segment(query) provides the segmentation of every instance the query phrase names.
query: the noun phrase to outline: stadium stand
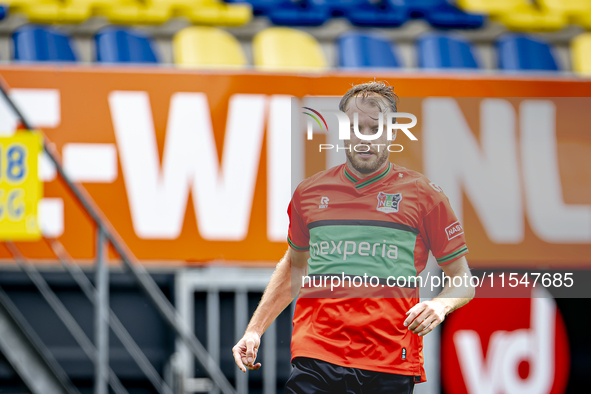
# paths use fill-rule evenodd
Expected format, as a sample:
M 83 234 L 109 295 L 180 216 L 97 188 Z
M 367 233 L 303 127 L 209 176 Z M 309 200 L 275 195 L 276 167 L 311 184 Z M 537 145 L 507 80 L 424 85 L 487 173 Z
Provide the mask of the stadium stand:
M 266 15 L 275 25 L 292 26 L 319 26 L 332 17 L 344 16 L 355 26 L 392 27 L 402 26 L 410 17 L 417 18 L 425 18 L 432 26 L 446 28 L 477 28 L 483 26 L 484 16 L 468 14 L 444 0 L 384 0 L 380 1 L 362 0 L 301 0 L 297 1 L 283 0 L 229 0 L 234 3 L 241 3 L 246 2 L 252 4 L 255 15 Z
M 151 38 L 145 34 L 132 29 L 116 27 L 107 27 L 99 32 L 95 37 L 96 49 L 96 58 L 98 62 L 111 63 L 158 63 L 158 58 Z
M 440 69 L 445 68 L 478 68 L 480 67 L 474 47 L 471 42 L 459 35 L 446 33 L 430 33 L 420 37 L 417 41 L 417 48 L 418 66 L 421 68 Z
M 198 26 L 200 27 L 189 27 L 177 32 L 173 39 L 173 52 L 175 64 L 185 67 L 214 67 L 239 68 L 247 66 L 247 59 L 237 39 L 227 32 L 219 28 Z
M 552 47 L 544 40 L 538 37 L 528 36 L 516 34 L 506 34 L 497 41 L 498 59 L 498 65 L 500 69 L 513 71 L 522 70 L 557 71 L 560 69 L 558 62 L 553 53 Z
M 20 61 L 41 62 L 73 62 L 77 61 L 77 56 L 74 50 L 70 36 L 58 30 L 46 26 L 30 25 L 25 25 L 14 32 L 12 36 L 14 52 L 14 60 Z
M 258 33 L 253 40 L 253 49 L 254 65 L 261 70 L 270 71 L 320 71 L 328 67 L 327 61 L 320 45 L 313 36 L 305 32 L 299 30 L 283 27 L 278 27 L 274 28 L 268 28 Z
M 396 52 L 394 44 L 389 42 L 387 38 L 378 34 L 349 33 L 340 37 L 337 43 L 338 49 L 338 63 L 339 67 L 350 68 L 364 68 L 368 67 L 379 68 L 395 68 L 403 66 Z
M 564 27 L 567 23 L 567 19 L 563 14 L 550 11 L 546 9 L 539 9 L 526 0 L 458 0 L 458 4 L 464 11 L 488 14 L 492 20 L 497 21 L 502 23 L 511 30 L 522 31 L 555 31 Z
M 418 67 L 423 68 L 476 68 L 484 70 L 498 69 L 496 37 L 515 31 L 549 31 L 544 36 L 562 58 L 567 71 L 581 72 L 565 59 L 578 57 L 570 43 L 581 30 L 575 23 L 591 29 L 591 0 L 540 0 L 535 8 L 526 0 L 459 0 L 456 5 L 446 0 L 256 0 L 216 0 L 5 0 L 13 14 L 3 21 L 4 30 L 0 32 L 0 55 L 3 59 L 12 58 L 9 42 L 15 26 L 21 25 L 23 17 L 42 25 L 80 23 L 63 29 L 72 35 L 80 51 L 77 61 L 90 62 L 98 59 L 94 41 L 89 39 L 105 26 L 105 19 L 114 25 L 153 25 L 142 28 L 159 41 L 151 47 L 159 49 L 154 58 L 134 60 L 128 54 L 129 62 L 159 62 L 197 68 L 225 67 L 234 68 L 255 66 L 260 69 L 312 70 L 330 67 L 357 68 L 363 67 L 384 68 Z M 274 33 L 258 34 L 272 26 L 283 27 L 299 26 L 313 37 L 296 33 L 298 46 L 305 42 L 312 50 L 297 57 L 288 53 L 293 35 L 281 30 Z M 279 50 L 267 50 L 256 44 L 262 39 L 273 42 Z M 476 43 L 483 56 L 478 59 L 470 42 Z M 121 51 L 111 62 L 121 62 L 124 57 Z M 553 66 L 545 65 L 531 70 L 553 70 Z M 446 29 L 463 30 L 450 37 Z M 189 24 L 196 24 L 199 28 L 182 31 Z M 438 35 L 446 39 L 427 38 L 429 34 Z M 277 40 L 288 40 L 286 44 L 277 44 Z M 253 15 L 260 15 L 252 24 Z M 0 19 L 3 13 L 0 5 Z M 367 28 L 376 29 L 370 33 Z
M 582 75 L 591 76 L 591 33 L 587 32 L 589 33 L 584 33 L 576 37 L 572 40 L 571 45 L 571 59 L 574 71 Z

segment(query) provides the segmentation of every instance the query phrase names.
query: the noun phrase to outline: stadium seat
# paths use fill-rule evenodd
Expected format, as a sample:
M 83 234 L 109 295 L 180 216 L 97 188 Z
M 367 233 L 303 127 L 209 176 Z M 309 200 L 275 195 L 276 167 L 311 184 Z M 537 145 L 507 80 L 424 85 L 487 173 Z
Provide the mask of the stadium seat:
M 516 31 L 538 32 L 551 31 L 556 31 L 561 29 L 567 25 L 567 20 L 566 16 L 562 14 L 534 9 L 530 6 L 520 8 L 506 14 L 502 14 L 496 17 L 490 19 L 496 20 L 504 24 L 508 29 Z
M 8 11 L 8 6 L 4 5 L 0 5 L 0 20 L 2 20 L 7 15 Z
M 258 33 L 253 40 L 253 54 L 255 66 L 261 70 L 278 71 L 319 71 L 325 69 L 328 65 L 322 49 L 314 37 L 309 34 L 299 30 L 282 27 L 268 28 Z
M 317 26 L 321 25 L 331 17 L 330 8 L 326 5 L 324 0 L 309 0 L 291 1 L 287 0 L 276 4 L 268 10 L 266 14 L 273 24 L 281 26 Z
M 363 5 L 369 2 L 366 0 L 325 0 L 326 5 L 328 6 L 331 12 L 332 16 L 346 16 L 349 12 L 354 11 Z
M 575 23 L 580 25 L 587 29 L 591 30 L 591 0 L 540 0 L 541 7 L 549 12 L 566 15 L 572 23 Z
M 76 3 L 72 0 L 2 0 L 11 5 L 10 6 L 11 11 L 17 13 L 23 13 L 27 15 L 30 22 L 35 23 L 79 23 L 87 19 L 91 16 L 91 11 L 87 5 Z
M 407 7 L 411 17 L 416 18 L 423 18 L 434 27 L 441 28 L 480 28 L 484 23 L 485 17 L 481 15 L 467 13 L 450 4 L 447 0 L 405 0 L 404 6 Z
M 252 18 L 252 7 L 248 4 L 227 4 L 220 0 L 193 0 L 188 7 L 184 8 L 181 6 L 177 11 L 179 15 L 187 16 L 194 24 L 224 26 L 239 26 L 248 23 Z M 164 1 L 174 2 L 178 0 L 160 0 Z
M 41 0 L 2 0 L 2 4 L 8 6 L 11 12 L 16 12 L 21 13 L 26 12 L 26 9 L 32 5 L 51 2 L 58 3 L 58 0 L 45 0 L 47 1 Z
M 479 68 L 476 51 L 471 42 L 470 42 L 460 35 L 439 33 L 432 33 L 421 36 L 417 41 L 418 66 L 421 68 L 433 68 L 437 69 L 448 68 Z
M 96 49 L 96 58 L 98 62 L 113 63 L 158 63 L 158 58 L 151 38 L 145 34 L 131 29 L 116 27 L 108 27 L 98 32 L 95 37 Z
M 577 24 L 581 26 L 587 30 L 591 30 L 591 11 L 588 11 L 590 12 L 575 15 L 571 17 L 572 22 Z
M 502 37 L 497 41 L 498 61 L 499 68 L 503 70 L 535 70 L 556 71 L 560 69 L 558 63 L 552 52 L 551 46 L 543 40 L 537 37 L 513 34 L 509 34 Z
M 12 35 L 14 54 L 14 59 L 18 61 L 45 62 L 74 62 L 78 59 L 73 48 L 73 43 L 68 35 L 58 30 L 46 26 L 30 25 L 26 25 L 17 29 Z
M 218 67 L 236 68 L 245 67 L 247 63 L 246 57 L 239 43 L 233 35 L 219 28 L 198 26 L 200 27 L 188 27 L 178 32 L 173 39 L 173 48 L 174 62 L 179 65 L 185 67 Z
M 160 24 L 174 16 L 180 16 L 188 18 L 193 23 L 203 25 L 238 26 L 248 23 L 252 18 L 252 7 L 248 4 L 227 4 L 220 0 L 146 0 L 146 3 L 140 3 L 132 2 L 123 6 L 112 7 L 106 15 L 112 23 L 140 24 Z
M 378 68 L 392 68 L 401 67 L 401 63 L 397 54 L 393 43 L 389 42 L 387 38 L 377 34 L 349 33 L 338 39 L 337 45 L 339 53 L 338 57 L 339 61 L 339 67 L 352 68 L 365 68 L 369 67 Z
M 384 0 L 376 2 L 368 0 L 357 2 L 352 2 L 349 7 L 344 8 L 344 14 L 352 24 L 357 26 L 390 27 L 398 27 L 405 23 L 409 18 L 409 13 L 407 8 L 400 3 L 397 4 L 397 0 Z
M 591 12 L 591 0 L 538 0 L 538 2 L 542 8 L 556 12 L 563 13 L 570 15 L 574 15 Z
M 458 0 L 459 7 L 468 12 L 488 14 L 492 20 L 500 22 L 512 30 L 523 31 L 555 31 L 564 27 L 567 22 L 567 18 L 563 14 L 537 8 L 527 0 Z
M 126 1 L 116 6 L 110 7 L 105 7 L 100 13 L 108 18 L 111 23 L 116 24 L 161 24 L 165 22 L 173 16 L 171 6 L 164 4 L 158 4 L 148 1 L 144 3 L 140 3 L 139 1 Z
M 573 69 L 576 73 L 587 76 L 591 76 L 591 33 L 587 32 L 579 35 L 572 40 L 570 48 L 571 58 Z
M 227 0 L 227 2 L 236 4 L 241 3 L 247 3 L 251 5 L 253 10 L 254 15 L 264 15 L 268 17 L 273 24 L 283 26 L 318 26 L 322 24 L 331 17 L 330 8 L 325 0 L 232 0 Z

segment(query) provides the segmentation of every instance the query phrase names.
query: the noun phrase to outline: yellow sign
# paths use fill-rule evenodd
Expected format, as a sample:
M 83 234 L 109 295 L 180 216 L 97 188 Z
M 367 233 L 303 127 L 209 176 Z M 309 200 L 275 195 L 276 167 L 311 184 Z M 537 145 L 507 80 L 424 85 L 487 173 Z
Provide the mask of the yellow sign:
M 41 238 L 41 233 L 38 221 L 38 203 L 43 193 L 43 186 L 38 175 L 38 158 L 42 148 L 42 135 L 38 132 L 25 132 L 18 132 L 10 137 L 0 138 L 0 240 L 11 240 L 15 241 L 34 240 Z

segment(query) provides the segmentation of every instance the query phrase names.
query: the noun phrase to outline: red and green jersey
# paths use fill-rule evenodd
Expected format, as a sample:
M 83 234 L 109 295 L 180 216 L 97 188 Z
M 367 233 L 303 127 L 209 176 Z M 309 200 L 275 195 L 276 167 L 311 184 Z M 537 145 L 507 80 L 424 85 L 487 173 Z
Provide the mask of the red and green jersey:
M 350 172 L 344 164 L 319 173 L 301 183 L 295 191 L 288 210 L 290 221 L 288 241 L 291 247 L 298 251 L 310 251 L 308 275 L 312 277 L 320 275 L 376 276 L 382 284 L 388 277 L 415 276 L 424 270 L 430 250 L 440 265 L 447 264 L 468 253 L 462 228 L 441 188 L 419 173 L 388 163 L 385 169 L 368 178 L 359 179 Z M 293 322 L 292 357 L 311 357 L 343 366 L 382 372 L 414 376 L 417 382 L 426 380 L 423 367 L 422 338 L 403 327 L 407 311 L 419 301 L 418 286 L 404 293 L 404 297 L 340 298 L 331 297 L 319 298 L 300 296 L 297 302 Z

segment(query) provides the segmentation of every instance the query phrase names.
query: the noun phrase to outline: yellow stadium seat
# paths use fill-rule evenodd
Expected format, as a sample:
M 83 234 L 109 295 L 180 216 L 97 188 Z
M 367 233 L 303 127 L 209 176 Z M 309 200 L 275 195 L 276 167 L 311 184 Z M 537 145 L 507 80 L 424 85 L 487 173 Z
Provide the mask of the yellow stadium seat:
M 248 23 L 252 18 L 252 9 L 251 5 L 247 3 L 243 4 L 226 4 L 220 1 L 214 0 L 202 0 L 199 5 L 191 8 L 191 12 L 187 15 L 193 23 L 207 25 L 234 26 L 242 25 Z
M 505 13 L 511 10 L 516 8 L 521 5 L 525 4 L 527 3 L 523 0 L 458 0 L 458 6 L 464 10 L 470 12 L 474 13 L 489 14 L 496 14 Z
M 121 5 L 109 8 L 103 13 L 113 24 L 161 24 L 167 21 L 172 15 L 170 7 L 153 4 L 145 5 L 146 4 L 128 3 L 130 4 Z
M 541 7 L 546 9 L 571 15 L 576 15 L 582 13 L 591 13 L 591 0 L 538 0 Z
M 22 12 L 28 15 L 30 21 L 36 23 L 79 23 L 94 15 L 108 15 L 113 9 L 117 10 L 129 7 L 134 8 L 142 7 L 139 0 L 8 0 L 14 4 L 11 7 L 13 11 Z M 167 19 L 168 15 L 159 19 L 160 24 Z M 122 18 L 123 19 L 116 22 L 128 22 Z
M 183 67 L 220 68 L 220 67 L 231 68 L 240 68 L 247 65 L 246 57 L 239 43 L 233 35 L 219 28 L 201 26 L 199 27 L 188 27 L 178 32 L 173 39 L 173 51 L 175 63 Z
M 572 39 L 571 46 L 571 58 L 574 71 L 582 75 L 591 76 L 591 33 L 584 33 Z
M 2 0 L 2 4 L 9 4 L 11 12 L 24 12 L 28 7 L 32 5 L 45 4 L 60 4 L 60 0 Z
M 543 9 L 559 14 L 567 15 L 572 23 L 578 24 L 591 31 L 591 0 L 540 0 L 540 4 Z
M 112 23 L 120 23 L 159 24 L 174 16 L 181 16 L 186 17 L 194 23 L 204 25 L 236 26 L 248 23 L 252 18 L 252 7 L 248 4 L 226 4 L 219 0 L 146 0 L 145 2 L 132 4 L 128 4 L 124 6 L 113 7 L 106 15 Z
M 328 66 L 325 56 L 322 49 L 316 39 L 309 34 L 296 29 L 276 27 L 263 30 L 256 35 L 253 40 L 253 49 L 254 63 L 256 67 L 263 70 L 276 71 L 320 71 L 324 69 Z
M 64 3 L 50 3 L 48 2 L 43 4 L 35 4 L 28 7 L 23 11 L 28 15 L 29 21 L 35 23 L 81 23 L 91 16 L 91 10 L 86 4 Z
M 11 12 L 26 14 L 31 22 L 38 23 L 78 23 L 84 21 L 90 16 L 89 11 L 83 7 L 76 6 L 68 2 L 64 2 L 60 0 L 4 0 L 2 1 L 9 4 Z
M 560 12 L 556 12 L 546 9 L 539 9 L 535 7 L 527 0 L 459 0 L 458 5 L 463 9 L 469 12 L 489 14 L 491 19 L 502 23 L 512 30 L 523 31 L 555 31 L 564 27 L 567 22 L 566 16 Z M 550 0 L 553 1 L 562 1 L 560 0 Z
M 491 15 L 491 19 L 496 20 L 504 24 L 510 30 L 535 32 L 546 31 L 556 31 L 565 27 L 568 21 L 566 15 L 554 12 L 534 9 L 530 6 L 524 6 L 507 13 L 498 15 L 494 17 Z
M 581 26 L 587 30 L 591 30 L 591 11 L 587 12 L 589 13 L 575 15 L 571 17 L 572 22 L 577 24 Z

